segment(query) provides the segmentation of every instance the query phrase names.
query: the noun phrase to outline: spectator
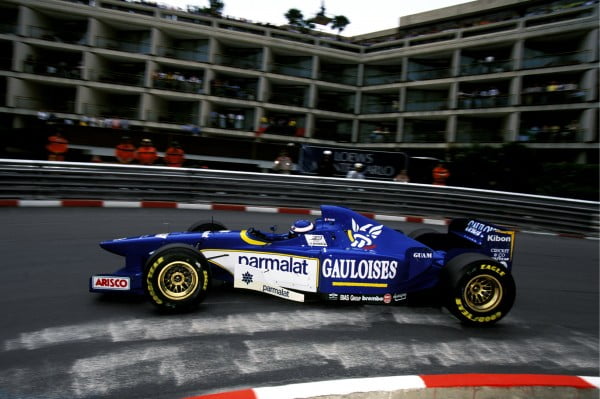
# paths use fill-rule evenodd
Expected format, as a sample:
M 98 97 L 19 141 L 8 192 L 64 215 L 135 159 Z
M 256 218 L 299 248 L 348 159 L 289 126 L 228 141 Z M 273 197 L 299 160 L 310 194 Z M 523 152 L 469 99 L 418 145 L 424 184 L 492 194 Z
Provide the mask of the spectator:
M 406 183 L 410 182 L 410 180 L 406 170 L 402 170 L 394 177 L 393 181 L 401 183 Z
M 128 164 L 132 163 L 135 158 L 135 154 L 136 150 L 135 146 L 132 144 L 131 139 L 127 136 L 123 136 L 120 143 L 115 147 L 115 156 L 119 163 L 124 164 Z
M 53 161 L 64 161 L 64 157 L 68 150 L 68 140 L 62 136 L 61 132 L 57 132 L 53 135 L 48 138 L 48 143 L 46 147 L 49 153 L 48 156 L 48 160 Z
M 171 146 L 167 150 L 165 154 L 165 164 L 170 167 L 181 167 L 185 159 L 184 151 L 181 147 L 177 141 L 173 141 Z
M 442 162 L 439 162 L 436 167 L 432 170 L 433 184 L 434 185 L 446 186 L 446 181 L 450 174 L 448 170 L 444 165 Z
M 365 179 L 365 176 L 363 172 L 365 166 L 361 163 L 355 163 L 353 169 L 349 171 L 348 172 L 346 176 L 347 178 L 354 179 Z
M 293 167 L 293 162 L 286 151 L 281 151 L 278 157 L 274 160 L 273 171 L 276 173 L 286 174 L 290 174 Z
M 152 141 L 148 138 L 144 138 L 141 143 L 140 147 L 136 150 L 136 159 L 140 165 L 151 165 L 155 162 L 158 157 L 156 148 L 153 145 Z
M 318 165 L 318 175 L 327 177 L 331 177 L 335 174 L 335 169 L 332 156 L 332 152 L 329 150 L 324 150 Z

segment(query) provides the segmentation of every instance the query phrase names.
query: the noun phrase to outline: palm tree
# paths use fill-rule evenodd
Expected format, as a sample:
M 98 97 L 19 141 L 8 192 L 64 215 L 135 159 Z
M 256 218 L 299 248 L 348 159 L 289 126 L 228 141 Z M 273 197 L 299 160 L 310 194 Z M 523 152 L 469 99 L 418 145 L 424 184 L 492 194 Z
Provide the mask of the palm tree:
M 204 9 L 205 12 L 212 15 L 218 16 L 222 15 L 222 13 L 224 6 L 225 6 L 223 1 L 217 0 L 209 0 L 209 7 Z
M 333 29 L 337 29 L 338 31 L 338 35 L 341 34 L 341 33 L 350 22 L 347 17 L 343 16 L 344 15 L 340 15 L 338 16 L 334 16 L 331 23 L 331 28 Z
M 297 9 L 293 8 L 288 10 L 287 14 L 283 14 L 288 21 L 290 25 L 299 27 L 303 27 L 305 23 L 304 22 L 304 17 L 301 11 Z

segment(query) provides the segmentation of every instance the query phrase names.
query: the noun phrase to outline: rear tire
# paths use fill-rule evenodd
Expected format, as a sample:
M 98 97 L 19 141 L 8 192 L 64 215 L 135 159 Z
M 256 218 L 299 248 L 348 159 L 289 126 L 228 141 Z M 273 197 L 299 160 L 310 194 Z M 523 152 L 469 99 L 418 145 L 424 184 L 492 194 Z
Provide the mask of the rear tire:
M 514 280 L 509 270 L 499 262 L 477 253 L 464 253 L 450 260 L 443 270 L 443 280 L 445 292 L 445 307 L 464 324 L 475 325 L 487 325 L 494 324 L 505 316 L 513 306 L 516 294 L 516 288 Z
M 190 226 L 187 231 L 190 232 L 197 232 L 208 231 L 212 232 L 224 230 L 228 230 L 223 223 L 216 221 L 198 221 Z
M 171 311 L 187 311 L 196 308 L 205 298 L 208 290 L 209 280 L 209 269 L 206 261 L 202 255 L 191 247 L 174 243 L 161 249 L 147 262 L 144 280 L 144 287 L 152 303 L 162 310 Z

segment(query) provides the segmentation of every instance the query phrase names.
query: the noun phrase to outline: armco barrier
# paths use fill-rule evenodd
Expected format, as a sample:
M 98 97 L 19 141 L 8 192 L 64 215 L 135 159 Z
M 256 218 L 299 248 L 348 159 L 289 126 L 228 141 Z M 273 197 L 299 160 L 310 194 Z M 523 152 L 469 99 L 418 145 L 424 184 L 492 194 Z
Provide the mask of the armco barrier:
M 185 399 L 357 399 L 416 399 L 461 398 L 480 399 L 501 398 L 524 399 L 597 399 L 600 385 L 600 377 L 585 377 L 561 375 L 514 374 L 456 374 L 448 375 L 398 376 L 336 380 L 249 389 L 217 393 L 190 397 Z
M 393 215 L 404 215 L 440 219 L 462 217 L 474 217 L 522 229 L 598 237 L 599 233 L 599 215 L 600 203 L 596 202 L 495 191 L 470 189 L 458 187 L 415 184 L 404 184 L 386 181 L 356 180 L 310 176 L 236 172 L 202 169 L 131 166 L 109 164 L 53 162 L 0 159 L 0 200 L 83 199 L 133 201 L 165 201 L 198 204 L 216 203 L 315 209 L 324 203 L 344 206 L 360 211 Z

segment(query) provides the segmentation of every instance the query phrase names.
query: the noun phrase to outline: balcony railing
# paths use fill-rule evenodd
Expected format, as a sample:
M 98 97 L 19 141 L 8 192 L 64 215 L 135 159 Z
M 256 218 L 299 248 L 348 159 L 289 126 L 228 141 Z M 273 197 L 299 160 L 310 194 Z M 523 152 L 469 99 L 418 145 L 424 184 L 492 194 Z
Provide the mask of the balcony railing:
M 95 117 L 104 117 L 124 119 L 139 119 L 139 108 L 135 107 L 122 106 L 116 105 L 106 105 L 92 104 L 84 103 L 83 106 L 83 113 L 88 116 Z
M 521 96 L 521 105 L 525 106 L 548 105 L 565 104 L 580 103 L 586 101 L 587 94 L 587 90 L 581 90 L 576 88 L 572 89 L 564 90 L 547 91 L 543 87 L 530 89 L 532 91 L 524 91 Z M 540 91 L 536 90 L 540 88 Z
M 153 78 L 153 87 L 157 89 L 166 90 L 176 91 L 188 93 L 203 94 L 203 82 L 198 79 L 185 79 L 157 78 Z
M 75 100 L 59 100 L 55 99 L 51 100 L 46 98 L 42 98 L 24 97 L 19 96 L 15 98 L 17 108 L 23 108 L 33 110 L 42 110 L 54 112 L 69 113 L 75 113 Z
M 576 126 L 553 126 L 547 127 L 547 124 L 545 129 L 541 128 L 535 128 L 525 129 L 520 132 L 517 140 L 521 142 L 542 143 L 571 143 L 582 142 L 585 135 L 585 130 L 580 129 Z
M 225 54 L 216 54 L 216 63 L 220 65 L 234 67 L 244 69 L 259 70 L 262 68 L 261 61 L 262 60 L 251 57 L 242 57 L 233 55 Z
M 69 65 L 65 63 L 52 64 L 41 62 L 24 61 L 23 66 L 23 72 L 39 75 L 50 76 L 71 79 L 82 79 L 82 69 L 77 65 Z
M 411 81 L 430 80 L 447 78 L 451 76 L 451 68 L 447 67 L 442 68 L 422 69 L 413 69 L 408 71 L 407 79 Z
M 257 91 L 255 87 L 251 87 L 240 85 L 234 83 L 218 82 L 220 83 L 214 82 L 211 86 L 211 90 L 210 94 L 214 96 L 232 98 L 236 98 L 246 100 L 255 100 L 256 98 Z
M 312 73 L 311 69 L 296 65 L 286 64 L 273 63 L 270 67 L 272 73 L 280 74 L 290 76 L 306 78 L 310 78 Z
M 17 24 L 5 23 L 0 23 L 0 34 L 16 34 L 17 32 Z
M 456 142 L 461 143 L 499 143 L 503 142 L 503 133 L 499 132 L 495 132 L 491 129 L 487 129 L 478 131 L 474 130 L 469 131 L 465 130 L 458 131 L 456 134 Z
M 364 86 L 371 86 L 376 85 L 391 84 L 401 82 L 403 81 L 401 72 L 396 73 L 384 73 L 380 75 L 366 75 L 364 78 Z
M 208 52 L 199 50 L 192 50 L 181 48 L 167 47 L 163 46 L 159 46 L 157 50 L 159 56 L 178 59 L 182 60 L 200 62 L 208 62 Z
M 134 42 L 117 39 L 102 37 L 98 36 L 96 39 L 96 46 L 105 49 L 114 50 L 131 53 L 150 54 L 150 46 L 148 43 L 138 42 Z
M 448 99 L 437 99 L 435 100 L 418 100 L 420 101 L 407 100 L 405 107 L 405 111 L 408 112 L 434 111 L 448 109 Z
M 321 71 L 319 75 L 320 75 L 320 80 L 329 82 L 345 84 L 352 85 L 357 85 L 357 75 L 354 73 L 345 73 L 342 71 L 337 72 L 331 71 Z
M 268 102 L 276 104 L 295 106 L 302 107 L 307 107 L 307 98 L 302 95 L 297 95 L 287 92 L 283 92 L 281 93 L 272 93 L 268 101 Z
M 146 120 L 152 122 L 179 124 L 185 125 L 186 124 L 193 124 L 197 123 L 198 119 L 198 115 L 194 113 L 182 112 L 159 112 L 150 110 L 146 110 Z
M 83 45 L 87 43 L 87 34 L 85 31 L 79 32 L 72 30 L 51 29 L 34 26 L 28 26 L 28 32 L 29 36 L 34 38 L 62 43 L 77 44 Z
M 513 60 L 509 59 L 508 60 L 486 61 L 482 61 L 466 63 L 461 64 L 460 69 L 460 75 L 463 76 L 477 75 L 482 74 L 497 73 L 509 71 L 513 69 Z
M 510 100 L 512 96 L 508 95 L 494 95 L 490 96 L 486 95 L 462 95 L 458 97 L 457 106 L 458 109 L 478 109 L 485 108 L 504 107 L 512 105 Z
M 522 68 L 525 69 L 544 68 L 578 64 L 590 62 L 591 52 L 586 50 L 586 51 L 569 52 L 561 53 L 554 53 L 529 57 L 525 57 L 522 62 Z
M 404 134 L 403 141 L 409 143 L 442 143 L 446 142 L 446 131 L 422 131 L 416 133 L 408 132 Z
M 104 83 L 133 86 L 144 86 L 144 73 L 132 73 L 120 72 L 112 70 L 96 70 L 90 69 L 90 73 L 89 75 L 91 80 L 98 81 Z

